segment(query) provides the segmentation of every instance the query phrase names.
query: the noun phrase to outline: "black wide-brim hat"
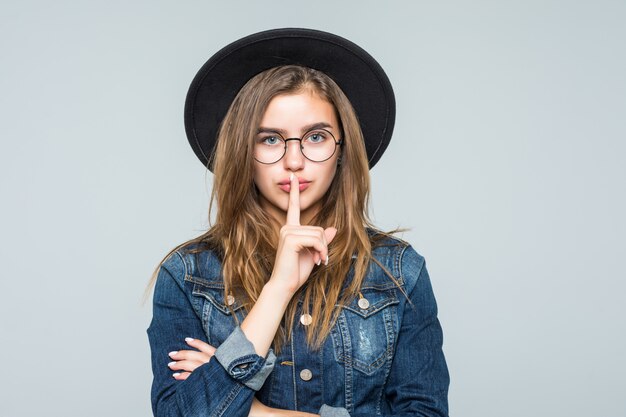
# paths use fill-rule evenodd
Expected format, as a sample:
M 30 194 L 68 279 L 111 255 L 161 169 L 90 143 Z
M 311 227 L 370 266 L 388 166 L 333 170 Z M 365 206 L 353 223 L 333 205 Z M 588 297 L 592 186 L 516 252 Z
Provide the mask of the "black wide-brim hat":
M 329 33 L 316 30 L 296 28 L 285 28 L 265 31 L 246 36 L 226 46 L 212 56 L 202 67 L 193 80 L 187 94 L 184 113 L 186 134 L 193 150 L 204 166 L 208 166 L 217 138 L 219 127 L 236 95 L 247 81 L 259 73 L 274 67 L 286 65 L 300 65 L 322 71 L 336 82 L 350 101 L 356 112 L 364 137 L 370 169 L 377 163 L 388 145 L 392 135 L 395 118 L 395 99 L 390 81 L 377 61 L 363 49 L 345 38 Z

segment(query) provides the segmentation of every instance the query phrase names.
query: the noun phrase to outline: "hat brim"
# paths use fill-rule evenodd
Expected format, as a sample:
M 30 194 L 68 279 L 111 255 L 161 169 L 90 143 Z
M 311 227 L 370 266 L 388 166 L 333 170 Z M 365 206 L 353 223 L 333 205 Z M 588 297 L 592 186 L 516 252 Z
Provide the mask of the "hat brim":
M 192 82 L 187 95 L 184 112 L 186 133 L 191 146 L 203 165 L 207 167 L 217 139 L 217 134 L 221 123 L 234 98 L 246 82 L 259 73 L 274 67 L 286 65 L 300 65 L 322 71 L 336 82 L 350 101 L 356 112 L 363 134 L 370 169 L 376 164 L 389 144 L 395 121 L 395 98 L 390 81 L 381 67 L 367 52 L 347 39 L 330 33 L 310 29 L 286 28 L 265 31 L 249 35 L 226 46 L 211 57 L 201 68 Z

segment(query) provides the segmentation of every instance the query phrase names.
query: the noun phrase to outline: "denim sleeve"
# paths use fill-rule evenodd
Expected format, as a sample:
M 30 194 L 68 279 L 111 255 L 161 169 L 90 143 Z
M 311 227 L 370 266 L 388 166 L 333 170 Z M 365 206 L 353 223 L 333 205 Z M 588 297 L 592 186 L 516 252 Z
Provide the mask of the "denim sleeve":
M 437 317 L 437 307 L 425 261 L 412 247 L 408 246 L 404 251 L 401 263 L 402 275 L 410 301 L 405 304 L 401 325 L 397 340 L 397 345 L 386 390 L 386 395 L 393 415 L 414 415 L 438 417 L 448 416 L 448 399 L 449 375 L 444 355 L 442 350 L 443 340 L 442 328 Z
M 178 253 L 174 253 L 162 266 L 158 274 L 153 297 L 153 318 L 147 331 L 151 349 L 153 380 L 151 395 L 153 414 L 158 417 L 206 416 L 233 417 L 247 417 L 249 412 L 256 388 L 262 385 L 266 376 L 271 372 L 274 359 L 273 353 L 268 354 L 267 360 L 255 354 L 250 344 L 239 329 L 234 332 L 216 351 L 216 355 L 208 362 L 196 368 L 186 380 L 182 381 L 175 380 L 172 376 L 173 372 L 167 365 L 171 360 L 167 354 L 172 351 L 191 349 L 184 341 L 185 336 L 207 341 L 201 322 L 183 289 L 185 272 L 184 262 Z M 237 343 L 241 343 L 238 357 L 235 353 Z
M 320 409 L 318 413 L 321 417 L 350 417 L 349 413 L 348 412 L 345 408 L 341 407 L 331 407 L 327 405 L 323 405 Z
M 216 351 L 214 357 L 227 371 L 233 378 L 243 383 L 250 388 L 257 391 L 262 387 L 267 377 L 273 369 L 276 358 L 271 348 L 268 353 L 267 358 L 263 358 L 256 354 L 253 344 L 247 339 L 240 327 L 236 327 L 233 332 Z

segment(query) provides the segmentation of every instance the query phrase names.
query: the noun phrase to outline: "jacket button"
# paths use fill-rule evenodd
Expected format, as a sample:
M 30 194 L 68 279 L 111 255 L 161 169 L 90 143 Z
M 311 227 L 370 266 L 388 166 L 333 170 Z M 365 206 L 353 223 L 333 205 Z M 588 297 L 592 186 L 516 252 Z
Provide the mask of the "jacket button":
M 307 326 L 311 324 L 312 322 L 312 316 L 308 314 L 302 314 L 300 317 L 300 322 L 305 326 Z
M 308 369 L 303 369 L 300 373 L 300 378 L 304 381 L 308 381 L 312 379 L 312 372 Z
M 230 295 L 227 295 L 227 302 L 228 306 L 232 306 L 235 302 L 235 297 L 229 294 Z
M 369 308 L 370 305 L 369 301 L 365 298 L 360 298 L 358 301 L 358 305 L 361 309 L 365 310 Z

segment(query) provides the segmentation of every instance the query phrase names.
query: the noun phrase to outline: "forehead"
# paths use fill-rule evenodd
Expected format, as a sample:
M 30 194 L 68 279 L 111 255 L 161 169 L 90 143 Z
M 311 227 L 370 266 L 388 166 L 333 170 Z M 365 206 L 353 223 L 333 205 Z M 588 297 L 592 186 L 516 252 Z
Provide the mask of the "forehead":
M 315 93 L 306 89 L 305 91 L 293 94 L 284 94 L 274 97 L 269 103 L 263 115 L 261 122 L 261 128 L 277 128 L 290 131 L 295 130 L 300 131 L 302 127 L 320 123 L 324 123 L 330 125 L 332 129 L 337 127 L 337 122 L 335 109 L 332 104 Z

